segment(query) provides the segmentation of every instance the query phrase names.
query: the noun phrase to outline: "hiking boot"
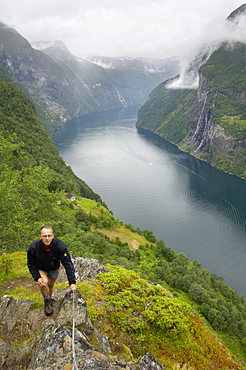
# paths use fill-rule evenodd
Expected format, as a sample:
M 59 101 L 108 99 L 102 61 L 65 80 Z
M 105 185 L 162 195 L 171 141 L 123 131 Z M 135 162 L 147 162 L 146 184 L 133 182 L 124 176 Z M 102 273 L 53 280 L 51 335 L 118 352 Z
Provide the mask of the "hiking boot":
M 52 315 L 53 311 L 52 300 L 51 298 L 47 298 L 49 299 L 45 299 L 44 302 L 45 308 L 44 306 L 45 315 L 48 316 Z

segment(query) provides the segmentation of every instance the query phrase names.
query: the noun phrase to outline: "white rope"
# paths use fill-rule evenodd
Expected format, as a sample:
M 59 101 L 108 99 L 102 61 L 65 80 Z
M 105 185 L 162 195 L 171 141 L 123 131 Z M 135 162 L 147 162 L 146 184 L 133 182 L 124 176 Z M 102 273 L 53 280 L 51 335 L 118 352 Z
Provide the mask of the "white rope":
M 73 292 L 73 304 L 72 309 L 73 319 L 72 336 L 72 351 L 73 365 L 72 370 L 79 370 L 76 363 L 75 345 L 75 319 L 74 315 L 75 317 L 74 300 L 74 290 Z

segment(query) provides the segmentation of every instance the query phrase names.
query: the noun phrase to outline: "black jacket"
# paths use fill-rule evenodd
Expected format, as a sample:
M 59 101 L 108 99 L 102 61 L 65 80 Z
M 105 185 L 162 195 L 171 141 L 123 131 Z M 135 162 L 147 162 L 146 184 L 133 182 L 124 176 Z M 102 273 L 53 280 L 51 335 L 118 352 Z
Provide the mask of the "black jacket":
M 75 270 L 68 251 L 66 246 L 63 241 L 55 237 L 54 237 L 49 247 L 50 248 L 49 252 L 44 249 L 42 241 L 40 239 L 33 242 L 30 246 L 27 253 L 27 265 L 31 274 L 36 282 L 41 276 L 38 270 L 49 271 L 58 270 L 61 262 L 66 270 L 67 277 L 70 285 L 76 283 L 75 278 Z

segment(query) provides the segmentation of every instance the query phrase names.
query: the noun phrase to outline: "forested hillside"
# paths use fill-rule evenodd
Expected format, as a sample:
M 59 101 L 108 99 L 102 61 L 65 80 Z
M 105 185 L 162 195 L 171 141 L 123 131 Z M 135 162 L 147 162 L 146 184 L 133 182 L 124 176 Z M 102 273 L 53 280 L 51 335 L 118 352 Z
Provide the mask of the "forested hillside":
M 0 137 L 0 215 L 1 229 L 0 238 L 1 268 L 0 283 L 17 276 L 27 276 L 26 266 L 22 273 L 19 264 L 17 275 L 13 275 L 16 265 L 15 257 L 9 253 L 17 251 L 24 251 L 21 264 L 25 263 L 25 251 L 32 240 L 38 238 L 38 230 L 42 224 L 53 224 L 56 236 L 63 239 L 75 256 L 95 258 L 104 264 L 108 263 L 114 266 L 109 276 L 101 279 L 105 285 L 108 311 L 108 321 L 103 324 L 105 334 L 115 335 L 115 339 L 128 345 L 128 339 L 133 343 L 132 350 L 136 358 L 140 355 L 141 351 L 154 351 L 152 343 L 159 343 L 155 355 L 171 370 L 181 362 L 193 369 L 245 369 L 246 307 L 244 299 L 236 294 L 221 278 L 203 269 L 200 263 L 195 260 L 192 264 L 183 253 L 177 254 L 162 241 L 158 241 L 150 230 L 135 229 L 130 225 L 124 225 L 100 202 L 100 198 L 80 180 L 76 178 L 60 157 L 53 143 L 45 132 L 37 118 L 32 103 L 10 83 L 2 80 L 0 84 L 0 121 L 2 133 Z M 26 299 L 28 292 L 28 286 L 18 293 L 18 298 Z M 66 191 L 75 193 L 76 201 L 72 202 L 66 198 Z M 151 288 L 151 284 L 160 284 L 163 288 Z M 230 352 L 218 342 L 218 339 L 226 345 Z M 96 299 L 97 295 L 96 290 L 94 298 L 89 294 L 88 299 Z M 8 289 L 7 294 L 17 293 Z M 235 363 L 229 356 L 240 362 Z M 116 266 L 124 269 L 119 271 Z M 4 288 L 1 294 L 6 294 Z M 135 324 L 139 330 L 134 330 Z M 96 316 L 100 319 L 99 311 Z M 204 339 L 207 344 L 203 347 Z
M 245 58 L 246 44 L 239 44 L 233 45 L 225 44 L 212 54 L 208 61 L 199 69 L 199 89 L 174 89 L 170 87 L 170 81 L 161 84 L 152 92 L 149 99 L 140 110 L 138 116 L 137 126 L 148 129 L 176 144 L 183 149 L 215 166 L 224 171 L 246 178 L 246 104 L 245 92 L 246 80 L 246 69 Z
M 33 105 L 25 95 L 16 89 L 14 85 L 4 80 L 0 80 L 0 117 L 1 147 L 0 145 L 1 159 L 0 165 L 1 171 L 1 212 L 0 212 L 2 231 L 1 236 L 2 244 L 2 248 L 8 247 L 9 243 L 13 246 L 22 245 L 23 241 L 29 239 L 28 234 L 30 231 L 32 236 L 36 235 L 31 231 L 34 227 L 29 223 L 38 222 L 38 224 L 48 216 L 52 209 L 51 200 L 55 192 L 59 191 L 72 192 L 101 202 L 100 196 L 94 193 L 85 182 L 78 178 L 60 156 L 53 142 L 45 131 L 38 119 Z M 16 239 L 11 239 L 9 229 L 16 230 Z M 18 214 L 18 209 L 21 213 L 21 220 Z

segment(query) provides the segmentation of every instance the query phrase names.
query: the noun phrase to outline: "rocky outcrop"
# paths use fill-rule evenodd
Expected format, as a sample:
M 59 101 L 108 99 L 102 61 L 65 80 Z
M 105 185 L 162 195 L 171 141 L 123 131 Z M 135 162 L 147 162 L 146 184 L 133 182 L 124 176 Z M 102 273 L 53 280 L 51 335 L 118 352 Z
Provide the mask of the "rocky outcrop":
M 72 292 L 69 287 L 61 290 L 56 290 L 53 299 L 54 312 L 52 316 L 46 317 L 42 308 L 33 309 L 31 300 L 16 300 L 7 294 L 0 299 L 0 369 L 5 370 L 9 369 L 14 370 L 25 368 L 31 370 L 71 369 L 88 370 L 118 370 L 122 369 L 131 370 L 165 370 L 164 366 L 160 363 L 150 354 L 145 354 L 137 363 L 133 361 L 133 356 L 130 350 L 120 343 L 113 341 L 98 330 L 91 322 L 88 315 L 85 302 L 79 291 Z M 107 269 L 96 260 L 88 258 L 75 258 L 74 262 L 77 277 L 81 280 L 92 281 L 100 271 L 106 273 Z M 65 278 L 64 271 L 61 271 L 60 279 Z
M 108 272 L 107 268 L 96 260 L 97 259 L 89 258 L 77 257 L 73 259 L 73 263 L 75 268 L 76 276 L 76 280 L 79 281 L 87 281 L 92 282 L 96 277 L 99 273 L 104 273 Z M 65 271 L 62 267 L 59 275 L 58 282 L 66 281 L 67 277 L 66 276 Z

